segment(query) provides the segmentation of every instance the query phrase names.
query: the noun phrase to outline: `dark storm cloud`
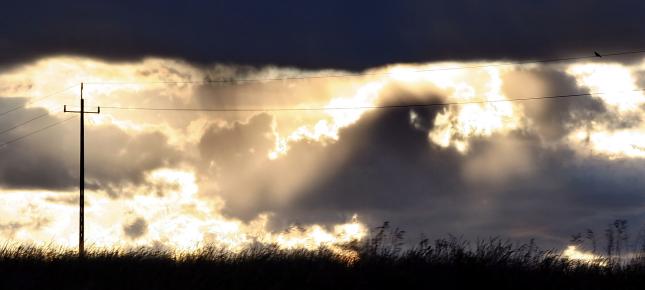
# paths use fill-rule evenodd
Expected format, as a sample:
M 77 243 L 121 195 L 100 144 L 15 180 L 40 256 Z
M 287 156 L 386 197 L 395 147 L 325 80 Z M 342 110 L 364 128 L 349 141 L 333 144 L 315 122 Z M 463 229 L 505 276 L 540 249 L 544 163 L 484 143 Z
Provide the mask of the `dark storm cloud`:
M 86 164 L 88 173 L 86 179 L 89 187 L 106 190 L 111 196 L 126 195 L 131 194 L 120 189 L 125 183 L 140 184 L 144 183 L 145 173 L 158 168 L 168 167 L 178 164 L 183 158 L 179 152 L 168 145 L 166 136 L 158 132 L 142 133 L 131 135 L 114 126 L 98 126 L 92 130 L 88 130 L 86 140 Z M 158 195 L 163 192 L 158 188 L 152 191 Z
M 607 121 L 617 121 L 615 117 L 609 112 L 601 100 L 587 96 L 579 96 L 579 97 L 521 102 L 516 104 L 522 107 L 527 118 L 535 122 L 531 129 L 539 132 L 540 136 L 549 141 L 556 141 L 561 139 L 573 128 L 579 128 L 588 125 L 591 120 L 600 119 Z M 588 89 L 577 85 L 575 78 L 559 70 L 549 67 L 543 67 L 525 70 L 521 69 L 506 74 L 503 78 L 502 90 L 509 99 L 513 99 L 574 94 L 589 93 Z M 543 87 L 540 90 L 536 86 Z
M 355 126 L 342 131 L 339 144 L 334 144 L 329 150 L 328 154 L 333 155 L 336 146 L 341 147 L 348 143 L 353 145 L 353 153 L 340 170 L 333 173 L 326 182 L 322 182 L 308 197 L 314 197 L 313 201 L 304 199 L 305 205 L 327 208 L 339 208 L 343 210 L 386 209 L 394 209 L 398 210 L 424 205 L 419 202 L 419 196 L 442 197 L 461 186 L 456 172 L 460 171 L 459 154 L 450 148 L 440 154 L 432 154 L 437 148 L 428 142 L 427 133 L 413 128 L 409 123 L 409 114 L 406 109 L 371 113 Z M 438 186 L 437 179 L 444 180 L 445 184 L 450 185 L 450 190 Z M 365 131 L 359 134 L 358 130 Z M 321 196 L 320 200 L 314 198 Z
M 0 25 L 0 64 L 6 65 L 50 54 L 81 54 L 119 60 L 134 59 L 147 56 L 163 56 L 184 58 L 197 63 L 225 62 L 258 65 L 271 64 L 312 68 L 330 67 L 355 70 L 398 62 L 416 62 L 451 59 L 528 59 L 558 57 L 576 54 L 590 55 L 594 50 L 604 52 L 644 48 L 645 27 L 641 24 L 645 11 L 645 2 L 624 0 L 618 1 L 514 1 L 300 1 L 281 1 L 37 1 L 4 3 Z
M 200 158 L 200 173 L 207 182 L 218 186 L 212 190 L 201 188 L 205 193 L 221 195 L 227 201 L 223 210 L 226 214 L 245 219 L 252 219 L 262 212 L 280 210 L 289 203 L 281 204 L 279 200 L 284 199 L 289 200 L 305 188 L 316 188 L 318 179 L 335 174 L 336 168 L 344 166 L 345 162 L 354 162 L 353 154 L 361 154 L 364 146 L 371 146 L 370 142 L 362 142 L 363 138 L 368 138 L 367 134 L 375 134 L 368 126 L 351 127 L 339 138 L 344 141 L 338 146 L 327 146 L 323 143 L 306 140 L 292 144 L 286 156 L 273 160 L 267 160 L 266 156 L 275 146 L 274 133 L 272 128 L 273 116 L 266 114 L 259 114 L 244 122 L 237 122 L 228 127 L 213 126 L 206 131 L 199 142 Z M 383 98 L 398 103 L 420 98 L 428 100 L 435 99 L 433 95 L 419 96 L 407 91 L 395 84 L 385 88 Z M 344 211 L 345 202 L 354 202 L 339 199 L 331 202 L 329 210 Z M 416 146 L 428 146 L 425 132 L 417 131 L 417 142 L 410 142 Z M 429 168 L 440 162 L 431 158 L 416 160 L 420 163 L 427 162 Z M 386 130 L 381 137 L 386 138 L 395 138 L 399 137 Z M 357 188 L 338 188 L 339 191 L 348 192 L 361 189 Z M 400 171 L 392 174 L 405 174 L 405 164 L 400 164 Z M 421 184 L 413 183 L 404 186 L 421 186 Z M 398 184 L 390 184 L 386 187 L 394 187 Z M 437 112 L 436 108 L 426 112 Z M 450 178 L 450 173 L 446 172 L 446 178 Z M 408 112 L 403 110 L 403 114 L 407 116 Z M 345 199 L 352 199 L 349 194 Z M 346 183 L 351 187 L 353 183 Z M 373 164 L 379 166 L 385 164 Z
M 341 130 L 338 142 L 325 146 L 318 143 L 302 142 L 293 144 L 288 154 L 277 161 L 287 165 L 287 172 L 306 170 L 308 165 L 303 157 L 320 154 L 328 158 L 344 156 L 341 160 L 327 161 L 336 165 L 330 173 L 298 190 L 295 201 L 285 206 L 265 203 L 250 209 L 249 217 L 266 210 L 277 212 L 272 221 L 278 229 L 295 220 L 302 223 L 332 223 L 357 212 L 371 226 L 387 220 L 406 228 L 414 238 L 421 232 L 435 236 L 451 233 L 464 234 L 471 238 L 499 235 L 520 239 L 538 238 L 547 246 L 560 246 L 567 241 L 569 235 L 587 228 L 601 229 L 615 218 L 627 218 L 634 225 L 645 224 L 645 216 L 637 213 L 645 204 L 645 181 L 638 177 L 645 174 L 645 163 L 640 159 L 611 160 L 604 157 L 582 156 L 561 142 L 568 134 L 593 122 L 613 126 L 622 122 L 624 118 L 595 98 L 579 98 L 516 103 L 533 125 L 528 131 L 518 130 L 508 135 L 497 134 L 486 138 L 472 138 L 470 151 L 463 155 L 450 148 L 441 148 L 429 142 L 426 132 L 433 127 L 432 121 L 441 108 L 415 111 L 421 120 L 422 131 L 411 124 L 408 110 L 386 110 L 369 112 L 353 125 Z M 517 85 L 520 89 L 507 86 L 503 88 L 509 98 L 531 97 L 532 90 L 526 88 L 532 81 L 546 88 L 545 94 L 576 92 L 580 90 L 574 79 L 548 67 L 513 73 L 514 79 L 504 78 L 504 82 Z M 393 86 L 385 99 L 403 101 L 416 97 Z M 263 167 L 266 172 L 275 172 L 277 168 L 270 162 Z M 268 132 L 269 121 L 265 120 L 265 129 L 258 132 Z M 523 73 L 529 75 L 526 80 L 517 77 Z M 240 214 L 231 210 L 232 215 Z
M 471 138 L 471 149 L 464 155 L 451 148 L 442 148 L 430 142 L 427 133 L 432 128 L 435 115 L 445 108 L 414 109 L 421 121 L 411 125 L 409 109 L 369 111 L 355 124 L 341 130 L 338 142 L 326 145 L 304 141 L 293 143 L 287 155 L 271 162 L 252 156 L 272 148 L 271 119 L 268 115 L 260 115 L 228 128 L 212 128 L 202 138 L 200 148 L 204 163 L 214 161 L 220 175 L 216 178 L 226 202 L 225 214 L 250 220 L 260 212 L 273 211 L 272 225 L 276 230 L 296 221 L 302 223 L 333 223 L 358 213 L 363 221 L 373 226 L 387 220 L 404 227 L 414 239 L 421 232 L 437 237 L 447 233 L 464 234 L 471 238 L 499 235 L 519 239 L 539 238 L 545 246 L 561 246 L 571 234 L 585 229 L 602 227 L 615 218 L 628 218 L 634 224 L 645 223 L 645 216 L 634 213 L 645 205 L 645 181 L 637 177 L 645 174 L 645 163 L 641 160 L 611 160 L 604 157 L 581 156 L 561 141 L 573 131 L 592 123 L 613 125 L 623 118 L 597 98 L 587 97 L 514 103 L 531 123 L 530 130 L 517 130 L 508 135 L 498 134 L 489 137 Z M 519 98 L 581 92 L 574 79 L 552 68 L 544 67 L 513 72 L 504 76 L 504 93 L 510 98 Z M 313 171 L 319 176 L 296 190 L 293 201 L 285 204 L 276 203 L 271 199 L 281 194 L 280 183 L 289 183 L 291 175 Z M 385 88 L 382 98 L 394 103 L 405 103 L 411 100 L 431 100 L 438 97 L 416 95 L 395 84 Z M 543 86 L 542 92 L 530 86 Z M 204 170 L 206 175 L 216 172 Z
M 256 153 L 260 154 L 266 152 L 273 144 L 271 132 L 271 124 L 272 116 L 265 114 L 261 114 L 253 117 L 245 123 L 236 122 L 230 128 L 217 128 L 217 126 L 212 126 L 203 136 L 200 142 L 200 151 L 202 156 L 211 158 L 223 167 L 227 167 L 248 160 L 248 156 Z
M 325 146 L 315 142 L 303 141 L 298 149 L 291 150 L 288 154 L 289 158 L 279 158 L 275 160 L 268 160 L 267 155 L 274 145 L 273 134 L 271 128 L 273 117 L 265 113 L 253 117 L 244 123 L 237 123 L 227 128 L 210 127 L 205 133 L 199 142 L 200 158 L 200 174 L 206 181 L 199 188 L 208 194 L 220 196 L 226 200 L 226 205 L 223 209 L 225 214 L 248 220 L 254 218 L 260 213 L 273 210 L 285 206 L 284 202 L 291 199 L 286 196 L 303 187 L 315 186 L 313 180 L 321 176 L 325 176 L 332 166 L 338 166 L 349 153 L 350 146 L 337 147 L 334 154 L 327 154 Z M 217 184 L 214 189 L 208 187 Z
M 72 155 L 70 146 L 65 146 L 65 138 L 71 137 L 69 129 L 63 125 L 56 128 L 31 137 L 32 140 L 23 140 L 7 145 L 0 149 L 0 182 L 4 187 L 23 188 L 38 188 L 61 189 L 73 186 L 78 183 L 74 181 L 74 175 L 78 176 L 68 160 Z M 23 122 L 47 112 L 43 108 L 34 108 L 11 113 L 4 116 L 0 120 L 3 131 L 18 125 Z M 28 134 L 32 131 L 58 121 L 54 116 L 47 116 L 4 134 L 0 142 L 4 143 Z M 0 98 L 0 108 L 11 108 L 25 103 L 27 99 L 19 98 Z M 53 133 L 59 133 L 59 138 L 43 139 L 47 137 L 51 138 Z
M 90 188 L 102 188 L 112 195 L 127 194 L 110 189 L 120 187 L 126 184 L 139 184 L 143 182 L 144 174 L 148 171 L 178 163 L 180 158 L 177 151 L 169 147 L 165 136 L 159 133 L 142 133 L 130 135 L 114 126 L 93 126 L 86 124 L 86 185 Z M 8 188 L 63 190 L 78 186 L 78 119 L 74 119 L 62 124 L 6 146 L 0 149 L 0 186 Z M 51 114 L 0 136 L 2 143 L 24 136 L 38 129 L 62 120 L 70 116 L 57 117 Z M 31 108 L 21 110 L 5 115 L 0 120 L 0 131 L 5 130 L 46 112 L 43 108 Z M 25 99 L 11 98 L 0 98 L 0 108 L 13 107 L 17 104 L 24 104 Z
M 132 239 L 137 239 L 137 238 L 142 236 L 143 235 L 147 232 L 148 225 L 145 219 L 140 217 L 135 219 L 132 223 L 124 225 L 123 230 L 126 235 L 127 236 Z
M 581 158 L 565 146 L 545 149 L 537 135 L 517 133 L 508 136 L 498 135 L 473 141 L 469 152 L 463 156 L 452 149 L 445 149 L 429 144 L 425 133 L 417 130 L 409 124 L 407 111 L 389 111 L 371 115 L 361 120 L 355 127 L 344 130 L 339 142 L 327 148 L 326 154 L 333 155 L 334 151 L 350 142 L 355 147 L 350 158 L 330 176 L 303 190 L 298 200 L 287 207 L 277 210 L 276 220 L 297 220 L 303 223 L 338 220 L 338 213 L 357 213 L 373 225 L 388 220 L 405 228 L 415 237 L 422 232 L 435 237 L 449 233 L 464 234 L 471 238 L 497 235 L 526 239 L 536 237 L 549 246 L 564 243 L 569 235 L 583 229 L 602 226 L 615 218 L 633 216 L 633 211 L 645 207 L 645 181 L 638 177 L 645 173 L 645 163 L 641 160 L 617 162 L 603 158 Z M 468 167 L 491 150 L 496 154 L 490 163 L 476 164 L 476 174 L 483 174 L 483 179 L 473 179 Z M 368 130 L 359 143 L 352 142 L 353 130 Z M 513 158 L 527 158 L 528 162 L 513 162 Z M 644 224 L 645 218 L 631 220 L 636 224 Z
M 228 201 L 225 210 L 248 218 L 252 218 L 249 212 L 254 216 L 257 212 L 256 205 L 269 206 L 264 187 L 267 182 L 266 178 L 273 173 L 256 175 L 259 173 L 253 170 L 266 162 L 264 157 L 272 145 L 271 126 L 272 117 L 265 114 L 253 116 L 245 123 L 236 122 L 231 127 L 223 128 L 212 126 L 204 133 L 199 143 L 199 147 L 201 166 L 201 174 L 209 178 L 211 183 L 217 181 L 219 189 L 209 194 L 220 194 Z

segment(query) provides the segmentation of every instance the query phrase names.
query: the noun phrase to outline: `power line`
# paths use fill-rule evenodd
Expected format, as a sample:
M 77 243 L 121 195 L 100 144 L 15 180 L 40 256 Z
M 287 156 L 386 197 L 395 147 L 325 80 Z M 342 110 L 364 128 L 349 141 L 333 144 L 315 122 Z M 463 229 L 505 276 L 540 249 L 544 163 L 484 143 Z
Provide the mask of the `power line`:
M 476 104 L 504 102 L 527 101 L 532 100 L 557 99 L 613 93 L 616 92 L 591 92 L 589 93 L 582 93 L 550 96 L 534 97 L 507 99 L 485 100 L 457 102 L 444 102 L 394 105 L 362 106 L 340 107 L 317 107 L 299 108 L 293 107 L 263 108 L 176 108 L 165 108 L 143 107 L 100 106 L 102 109 L 125 110 L 156 111 L 169 111 L 192 112 L 269 112 L 292 111 L 314 111 L 337 110 L 377 109 L 386 109 L 409 108 L 424 107 L 447 106 L 455 105 Z M 636 89 L 630 91 L 645 91 L 645 89 Z
M 5 131 L 0 131 L 0 135 L 2 135 L 20 127 L 27 124 L 31 122 L 39 119 L 49 115 L 49 113 L 44 113 L 40 115 L 26 121 L 12 127 L 4 130 Z
M 17 106 L 8 110 L 4 112 L 0 113 L 0 117 L 1 117 L 12 112 L 25 108 L 28 104 L 41 101 L 45 99 L 64 92 L 65 92 L 79 85 L 73 85 L 62 90 L 46 95 L 34 101 L 28 102 L 22 105 Z
M 37 130 L 31 132 L 27 134 L 0 144 L 0 150 L 5 148 L 10 144 L 17 142 L 23 139 L 28 137 L 46 130 L 61 124 L 70 120 L 78 117 L 79 116 L 75 116 L 68 118 L 51 124 Z
M 238 85 L 247 83 L 279 81 L 312 79 L 333 78 L 368 76 L 387 75 L 392 75 L 396 73 L 345 73 L 345 74 L 310 76 L 299 76 L 272 78 L 229 79 L 192 81 L 138 81 L 90 82 L 85 82 L 85 84 L 100 85 L 117 85 L 140 84 L 210 84 L 233 85 Z M 625 55 L 645 53 L 645 50 L 634 50 L 632 51 L 627 51 L 598 54 L 559 58 L 544 59 L 540 60 L 517 62 L 509 62 L 497 64 L 467 66 L 438 68 L 409 71 L 408 73 L 414 73 L 440 71 L 470 69 L 490 67 L 543 63 L 585 59 L 592 59 L 602 57 L 611 57 Z

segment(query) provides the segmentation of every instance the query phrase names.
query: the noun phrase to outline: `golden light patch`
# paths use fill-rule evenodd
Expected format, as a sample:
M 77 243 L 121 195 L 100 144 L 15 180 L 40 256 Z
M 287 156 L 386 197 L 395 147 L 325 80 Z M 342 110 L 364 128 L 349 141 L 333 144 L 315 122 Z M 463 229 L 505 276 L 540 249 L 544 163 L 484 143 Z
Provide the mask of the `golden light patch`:
M 575 77 L 579 86 L 588 88 L 592 93 L 593 97 L 601 100 L 615 117 L 619 121 L 637 116 L 641 118 L 645 117 L 642 107 L 645 103 L 645 94 L 637 89 L 634 68 L 620 64 L 606 63 L 594 63 L 590 64 L 577 64 L 569 66 L 566 71 Z M 645 158 L 644 142 L 645 138 L 645 125 L 640 121 L 639 123 L 627 128 L 612 128 L 607 124 L 599 122 L 590 122 L 586 127 L 575 130 L 568 136 L 569 143 L 582 154 L 591 154 L 605 156 L 612 159 L 621 158 Z M 599 94 L 593 94 L 595 92 L 603 92 Z
M 284 249 L 306 249 L 313 250 L 323 247 L 328 247 L 345 258 L 356 254 L 340 247 L 352 241 L 359 241 L 367 235 L 367 229 L 355 216 L 347 223 L 333 226 L 333 231 L 316 224 L 300 228 L 293 228 L 281 233 L 274 233 L 267 230 L 268 215 L 262 214 L 248 224 L 236 219 L 224 217 L 219 211 L 224 205 L 221 200 L 204 199 L 199 196 L 194 174 L 190 171 L 166 168 L 151 172 L 146 178 L 149 186 L 128 188 L 137 194 L 129 198 L 112 199 L 94 191 L 86 191 L 86 245 L 96 248 L 123 248 L 156 246 L 183 252 L 195 251 L 207 246 L 215 246 L 234 251 L 240 251 L 254 242 L 277 245 Z M 72 197 L 71 202 L 61 203 L 60 196 L 77 196 L 77 192 L 62 193 L 46 192 L 16 192 L 3 192 L 3 200 L 9 202 L 0 204 L 0 212 L 6 224 L 0 230 L 3 242 L 12 243 L 17 242 L 56 247 L 73 248 L 77 246 L 78 224 L 78 205 Z M 142 220 L 144 229 L 137 235 L 128 234 L 126 229 L 134 217 Z M 163 191 L 155 193 L 153 189 Z
M 601 266 L 605 266 L 608 264 L 603 257 L 579 250 L 576 246 L 570 245 L 563 251 L 562 256 L 570 260 L 591 264 L 595 264 Z
M 642 91 L 637 91 L 636 81 L 632 73 L 632 68 L 620 64 L 600 63 L 589 63 L 587 64 L 575 64 L 568 67 L 566 71 L 575 77 L 579 86 L 589 88 L 591 92 L 603 92 L 600 94 L 595 94 L 594 97 L 599 98 L 605 103 L 613 107 L 617 108 L 619 112 L 623 112 L 639 110 L 640 106 L 645 104 L 645 96 Z
M 286 155 L 289 148 L 289 143 L 305 140 L 320 142 L 333 142 L 339 139 L 338 133 L 340 129 L 351 125 L 358 121 L 362 115 L 372 107 L 376 105 L 380 91 L 384 85 L 380 82 L 370 82 L 358 89 L 355 95 L 350 97 L 345 97 L 333 98 L 325 107 L 324 113 L 327 117 L 318 121 L 312 125 L 304 125 L 299 127 L 285 137 L 282 137 L 276 132 L 276 147 L 267 155 L 271 159 L 275 159 L 282 155 Z
M 470 146 L 468 140 L 472 137 L 483 137 L 490 136 L 495 133 L 507 133 L 519 127 L 521 116 L 510 102 L 503 102 L 506 98 L 502 92 L 500 73 L 499 69 L 486 69 L 487 75 L 481 77 L 487 78 L 487 85 L 482 88 L 471 86 L 467 83 L 454 84 L 454 93 L 449 98 L 455 102 L 480 101 L 485 102 L 480 104 L 468 104 L 449 106 L 435 117 L 433 130 L 429 132 L 428 137 L 434 143 L 442 147 L 454 146 L 460 152 L 466 152 Z
M 606 156 L 611 159 L 624 158 L 645 158 L 645 130 L 640 128 L 619 130 L 598 129 L 588 130 L 579 130 L 573 133 L 569 136 L 570 142 L 575 145 L 578 150 L 583 154 L 590 154 Z

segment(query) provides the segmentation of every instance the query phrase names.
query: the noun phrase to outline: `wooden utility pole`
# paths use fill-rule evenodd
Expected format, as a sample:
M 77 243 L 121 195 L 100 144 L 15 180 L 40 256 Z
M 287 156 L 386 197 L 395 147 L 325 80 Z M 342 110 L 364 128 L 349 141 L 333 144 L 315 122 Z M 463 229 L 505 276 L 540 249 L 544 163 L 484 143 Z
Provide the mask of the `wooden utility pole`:
M 80 90 L 80 111 L 67 110 L 66 105 L 64 105 L 64 112 L 76 113 L 80 113 L 80 168 L 79 189 L 80 193 L 79 204 L 79 256 L 80 258 L 84 257 L 85 252 L 84 249 L 84 189 L 85 185 L 84 172 L 84 113 L 100 114 L 100 107 L 98 107 L 97 111 L 85 111 L 84 105 L 83 92 L 83 83 L 81 83 Z

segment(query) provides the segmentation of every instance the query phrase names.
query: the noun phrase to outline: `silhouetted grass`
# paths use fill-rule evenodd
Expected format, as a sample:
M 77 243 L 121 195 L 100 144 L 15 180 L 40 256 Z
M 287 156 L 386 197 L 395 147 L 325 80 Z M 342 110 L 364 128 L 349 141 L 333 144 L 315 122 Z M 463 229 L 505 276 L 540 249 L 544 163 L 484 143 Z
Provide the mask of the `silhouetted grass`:
M 216 248 L 207 248 L 192 254 L 175 254 L 159 250 L 145 249 L 125 251 L 113 250 L 91 250 L 84 259 L 78 259 L 76 253 L 71 251 L 30 247 L 5 247 L 0 250 L 0 289 L 422 289 L 643 289 L 645 282 L 645 264 L 636 261 L 622 265 L 613 262 L 603 266 L 581 263 L 564 259 L 554 252 L 540 250 L 531 242 L 521 246 L 496 238 L 470 243 L 454 237 L 432 241 L 423 240 L 411 248 L 405 248 L 402 242 L 403 232 L 397 229 L 391 230 L 386 226 L 378 228 L 371 237 L 360 243 L 349 244 L 345 248 L 358 252 L 360 259 L 353 261 L 343 260 L 330 249 L 308 250 L 282 250 L 275 246 L 257 245 L 235 254 Z

